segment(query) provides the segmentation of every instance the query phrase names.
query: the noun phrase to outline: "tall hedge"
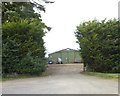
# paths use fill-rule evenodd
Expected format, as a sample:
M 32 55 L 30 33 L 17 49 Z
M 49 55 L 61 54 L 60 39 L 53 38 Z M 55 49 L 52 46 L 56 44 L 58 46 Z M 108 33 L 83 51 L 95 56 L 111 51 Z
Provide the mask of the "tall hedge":
M 44 6 L 40 4 L 33 0 L 30 2 L 2 2 L 2 43 L 2 69 L 3 75 L 6 74 L 16 73 L 21 74 L 32 74 L 37 75 L 35 74 L 40 74 L 44 71 L 45 71 L 46 66 L 45 53 L 45 49 L 44 44 L 43 37 L 45 34 L 46 33 L 45 30 L 46 29 L 50 30 L 50 27 L 47 27 L 42 21 L 42 19 L 40 13 L 41 10 L 45 12 L 45 10 Z M 33 9 L 34 7 L 37 11 L 37 14 Z
M 33 74 L 40 73 L 45 70 L 46 63 L 45 62 L 45 53 L 44 42 L 42 38 L 45 34 L 44 30 L 45 26 L 44 23 L 39 22 L 37 19 L 34 19 L 32 22 L 28 20 L 23 20 L 16 22 L 9 22 L 3 23 L 2 29 L 3 29 L 2 39 L 3 43 L 3 47 L 2 54 L 3 54 L 2 58 L 3 58 L 2 62 L 3 69 L 3 73 L 11 73 L 16 72 L 22 74 L 22 73 L 27 74 Z
M 119 67 L 120 69 L 120 65 L 119 60 L 120 56 L 119 51 L 120 53 L 119 43 L 120 45 L 119 40 L 120 40 L 119 37 L 120 26 L 117 25 L 119 25 L 119 21 L 115 19 L 111 20 L 107 20 L 109 21 L 104 20 L 100 21 L 95 20 L 86 22 L 84 22 L 78 26 L 77 27 L 77 31 L 75 33 L 76 36 L 81 49 L 80 51 L 84 61 L 84 63 L 87 67 L 87 70 L 91 71 L 100 72 L 111 72 L 116 73 L 120 72 Z

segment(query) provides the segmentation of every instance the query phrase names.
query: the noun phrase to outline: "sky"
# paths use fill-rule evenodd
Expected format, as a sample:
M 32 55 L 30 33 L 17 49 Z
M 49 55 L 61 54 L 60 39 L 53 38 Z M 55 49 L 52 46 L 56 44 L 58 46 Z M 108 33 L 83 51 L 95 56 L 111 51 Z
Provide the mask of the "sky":
M 81 23 L 85 21 L 97 19 L 98 20 L 102 20 L 106 18 L 108 19 L 117 18 L 118 18 L 118 4 L 119 0 L 53 0 L 56 2 L 54 3 L 45 5 L 46 11 L 45 13 L 41 13 L 42 15 L 42 19 L 45 24 L 50 27 L 52 27 L 51 31 L 47 33 L 45 37 L 43 38 L 45 42 L 45 46 L 47 50 L 47 54 L 60 50 L 67 48 L 75 49 L 79 49 L 79 45 L 76 42 L 77 40 L 74 33 L 76 30 L 76 26 L 77 26 Z

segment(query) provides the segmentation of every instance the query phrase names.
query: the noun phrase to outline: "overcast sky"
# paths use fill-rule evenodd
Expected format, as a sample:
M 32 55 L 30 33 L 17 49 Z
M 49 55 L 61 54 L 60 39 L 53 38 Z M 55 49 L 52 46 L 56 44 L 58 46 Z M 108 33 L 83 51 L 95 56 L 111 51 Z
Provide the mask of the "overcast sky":
M 78 49 L 80 45 L 76 44 L 76 40 L 77 40 L 74 34 L 75 30 L 76 30 L 76 26 L 85 21 L 90 20 L 96 19 L 98 20 L 102 20 L 106 18 L 109 19 L 114 18 L 118 18 L 118 1 L 120 0 L 53 0 L 56 2 L 52 4 L 48 4 L 44 7 L 46 7 L 46 13 L 42 13 L 42 18 L 44 23 L 45 21 L 45 24 L 53 28 L 52 29 L 49 33 L 48 32 L 44 38 L 45 43 L 46 41 L 45 45 L 48 54 L 59 50 L 67 48 Z

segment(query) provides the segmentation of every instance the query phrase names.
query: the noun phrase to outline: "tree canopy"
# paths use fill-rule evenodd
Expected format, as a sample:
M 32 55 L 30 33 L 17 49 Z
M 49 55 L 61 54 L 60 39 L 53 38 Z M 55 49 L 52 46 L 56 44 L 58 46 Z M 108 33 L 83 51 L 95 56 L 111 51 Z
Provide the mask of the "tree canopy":
M 39 74 L 45 70 L 46 66 L 45 54 L 45 50 L 43 36 L 45 36 L 46 31 L 44 30 L 46 29 L 50 30 L 50 27 L 47 27 L 42 21 L 42 19 L 40 13 L 34 13 L 36 12 L 32 9 L 35 7 L 40 11 L 45 11 L 45 9 L 42 5 L 32 1 L 33 2 L 11 2 L 13 3 L 7 2 L 2 2 L 2 32 L 3 30 L 2 37 L 2 42 L 3 40 L 2 47 L 2 61 L 3 75 L 9 73 L 15 73 L 13 72 L 20 74 Z
M 104 20 L 100 21 L 95 20 L 86 22 L 84 22 L 78 26 L 77 25 L 77 29 L 75 33 L 76 36 L 81 49 L 80 51 L 84 61 L 85 65 L 87 65 L 88 70 L 98 72 L 120 72 L 119 68 L 120 68 L 119 60 L 120 56 L 119 51 L 120 53 L 119 44 L 119 32 L 120 26 L 118 26 L 119 24 L 119 20 L 114 19 L 112 20 L 107 20 L 109 21 Z

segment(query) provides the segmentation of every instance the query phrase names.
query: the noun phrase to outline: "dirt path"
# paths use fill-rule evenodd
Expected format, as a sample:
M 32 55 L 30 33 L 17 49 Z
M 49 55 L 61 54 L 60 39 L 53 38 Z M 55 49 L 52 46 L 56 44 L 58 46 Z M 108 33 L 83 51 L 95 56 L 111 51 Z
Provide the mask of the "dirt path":
M 91 76 L 85 76 L 79 73 L 82 71 L 82 64 L 66 64 L 64 65 L 49 65 L 49 66 L 45 74 L 49 74 L 48 76 L 42 77 L 33 78 L 17 80 L 7 81 L 3 83 L 2 93 L 5 94 L 117 94 L 118 92 L 118 84 L 117 80 L 112 80 L 100 78 L 95 77 Z

